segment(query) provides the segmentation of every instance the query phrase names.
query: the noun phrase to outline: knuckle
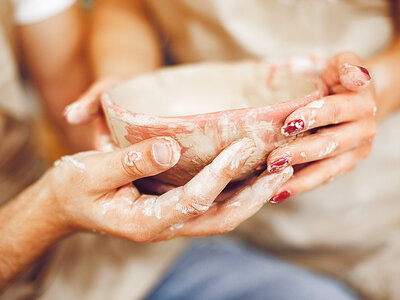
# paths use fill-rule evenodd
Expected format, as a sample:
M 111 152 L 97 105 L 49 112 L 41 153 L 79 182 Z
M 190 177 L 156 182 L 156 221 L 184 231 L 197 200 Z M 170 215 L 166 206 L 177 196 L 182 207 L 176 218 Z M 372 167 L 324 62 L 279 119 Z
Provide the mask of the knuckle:
M 203 199 L 199 201 L 200 200 L 196 197 L 192 197 L 187 200 L 185 208 L 188 215 L 198 215 L 203 213 L 207 210 L 209 206 L 204 204 L 205 201 Z
M 202 191 L 194 191 L 192 190 L 188 191 L 188 187 L 187 186 L 183 186 L 182 188 L 182 192 L 181 196 L 183 200 L 183 203 L 181 208 L 181 212 L 188 215 L 193 216 L 201 214 L 208 210 L 210 206 L 212 201 L 206 196 L 202 194 Z
M 131 162 L 127 163 L 126 158 L 127 157 L 121 157 L 121 163 L 122 169 L 128 177 L 135 177 L 140 176 L 138 177 L 145 176 L 145 171 L 142 164 L 134 162 Z
M 226 180 L 230 180 L 233 176 L 234 170 L 231 169 L 231 167 L 224 167 L 226 168 L 222 168 L 217 174 L 214 174 L 214 179 L 218 179 L 218 178 Z

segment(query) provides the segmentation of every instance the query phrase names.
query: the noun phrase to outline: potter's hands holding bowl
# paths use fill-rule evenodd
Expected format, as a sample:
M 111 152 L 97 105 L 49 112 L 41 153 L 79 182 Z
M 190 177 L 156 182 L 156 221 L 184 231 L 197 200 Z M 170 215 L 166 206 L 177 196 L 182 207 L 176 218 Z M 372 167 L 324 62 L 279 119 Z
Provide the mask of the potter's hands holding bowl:
M 259 210 L 291 175 L 293 171 L 292 166 L 275 174 L 263 173 L 248 186 L 239 190 L 222 202 L 213 202 L 229 182 L 240 170 L 253 153 L 255 146 L 251 139 L 243 139 L 234 143 L 223 151 L 216 158 L 185 185 L 175 188 L 159 196 L 141 194 L 131 182 L 140 178 L 158 174 L 174 166 L 180 157 L 181 148 L 176 141 L 168 137 L 160 137 L 146 140 L 126 148 L 108 152 L 89 151 L 63 157 L 36 182 L 16 197 L 1 207 L 0 214 L 0 254 L 0 290 L 21 271 L 49 247 L 65 236 L 81 230 L 91 231 L 109 234 L 139 242 L 161 241 L 183 236 L 194 236 L 209 235 L 228 232 Z
M 217 234 L 230 231 L 257 211 L 274 195 L 277 190 L 292 174 L 291 166 L 275 174 L 263 173 L 246 187 L 240 189 L 223 202 L 213 202 L 223 189 L 240 170 L 255 150 L 255 143 L 249 139 L 243 139 L 234 143 L 219 154 L 216 158 L 185 185 L 175 188 L 159 196 L 141 194 L 131 182 L 141 178 L 158 174 L 174 166 L 180 158 L 181 148 L 176 141 L 168 137 L 160 137 L 146 140 L 126 148 L 108 152 L 85 152 L 61 158 L 44 176 L 38 183 L 47 196 L 45 206 L 53 211 L 47 215 L 55 217 L 53 223 L 64 232 L 83 230 L 107 233 L 135 241 L 142 242 L 166 240 L 182 236 L 196 236 Z
M 336 55 L 329 59 L 325 68 L 322 73 L 322 78 L 329 90 L 329 95 L 320 100 L 315 101 L 304 107 L 298 109 L 288 116 L 282 128 L 282 133 L 287 136 L 294 136 L 311 130 L 311 134 L 297 139 L 274 150 L 268 157 L 268 170 L 273 173 L 287 166 L 305 164 L 279 191 L 270 202 L 279 203 L 291 196 L 310 190 L 332 179 L 341 174 L 352 170 L 358 162 L 369 155 L 374 137 L 376 133 L 376 107 L 373 81 L 364 62 L 356 54 L 347 52 Z

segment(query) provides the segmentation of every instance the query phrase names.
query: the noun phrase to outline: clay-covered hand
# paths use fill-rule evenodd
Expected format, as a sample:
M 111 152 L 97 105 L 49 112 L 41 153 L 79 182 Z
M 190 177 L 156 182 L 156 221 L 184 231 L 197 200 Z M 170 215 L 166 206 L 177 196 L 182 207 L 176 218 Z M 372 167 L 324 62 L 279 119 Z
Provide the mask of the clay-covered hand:
M 98 81 L 91 85 L 85 93 L 76 101 L 65 108 L 64 112 L 64 116 L 68 123 L 72 125 L 77 125 L 86 124 L 95 121 L 94 144 L 94 148 L 98 150 L 111 150 L 113 146 L 107 125 L 101 110 L 101 106 L 100 99 L 103 92 L 115 86 L 121 79 L 117 77 L 108 77 Z
M 282 133 L 287 136 L 292 136 L 307 132 L 311 133 L 295 140 L 274 150 L 268 157 L 268 171 L 276 172 L 290 165 L 306 164 L 305 167 L 296 172 L 292 179 L 285 184 L 271 201 L 273 203 L 279 203 L 291 196 L 310 190 L 333 179 L 337 176 L 353 169 L 358 162 L 369 155 L 373 139 L 376 133 L 376 108 L 373 81 L 363 61 L 353 53 L 346 52 L 336 55 L 327 61 L 327 65 L 322 74 L 322 78 L 329 89 L 330 94 L 322 99 L 315 101 L 304 107 L 298 109 L 288 116 L 282 128 Z
M 240 190 L 221 203 L 213 202 L 234 176 L 238 174 L 255 149 L 255 143 L 249 139 L 243 139 L 234 143 L 223 151 L 207 166 L 185 185 L 171 190 L 159 196 L 141 194 L 131 182 L 137 179 L 158 174 L 174 166 L 180 158 L 180 146 L 176 141 L 168 137 L 160 137 L 146 140 L 126 148 L 108 152 L 91 151 L 61 158 L 44 176 L 39 182 L 48 195 L 46 207 L 51 207 L 52 212 L 63 231 L 72 232 L 79 230 L 87 230 L 109 234 L 140 242 L 171 239 L 180 236 L 193 236 L 223 233 L 231 230 L 259 210 L 276 192 L 281 185 L 289 179 L 293 170 L 289 167 L 275 174 L 263 173 L 249 185 Z

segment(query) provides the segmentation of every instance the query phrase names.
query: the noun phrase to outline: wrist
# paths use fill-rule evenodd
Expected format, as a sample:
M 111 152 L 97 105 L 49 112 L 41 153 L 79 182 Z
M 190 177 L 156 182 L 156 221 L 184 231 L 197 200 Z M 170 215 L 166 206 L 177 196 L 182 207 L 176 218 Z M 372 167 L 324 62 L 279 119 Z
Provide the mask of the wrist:
M 400 45 L 397 41 L 392 47 L 382 54 L 374 58 L 368 62 L 368 67 L 371 72 L 375 88 L 376 96 L 376 101 L 378 109 L 378 119 L 381 119 L 399 109 L 400 105 L 400 87 L 397 83 L 400 78 Z
M 46 230 L 48 235 L 50 239 L 56 240 L 61 238 L 66 235 L 70 234 L 73 230 L 63 213 L 61 208 L 55 199 L 55 196 L 49 183 L 48 178 L 49 174 L 47 172 L 43 177 L 26 191 L 32 193 L 31 197 L 26 197 L 31 199 L 31 208 L 35 210 L 43 224 L 46 224 L 47 230 Z
M 50 200 L 51 194 L 44 183 L 42 179 L 26 189 L 14 199 L 9 201 L 0 208 L 0 233 L 1 237 L 0 242 L 0 272 L 0 289 L 5 285 L 21 271 L 50 247 L 69 232 L 53 208 Z

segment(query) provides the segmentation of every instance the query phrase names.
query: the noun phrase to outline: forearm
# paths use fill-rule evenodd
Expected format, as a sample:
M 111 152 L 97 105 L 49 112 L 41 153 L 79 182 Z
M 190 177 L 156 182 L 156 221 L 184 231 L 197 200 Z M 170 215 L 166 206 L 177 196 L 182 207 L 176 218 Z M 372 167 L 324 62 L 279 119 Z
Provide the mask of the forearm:
M 53 244 L 68 231 L 62 228 L 59 223 L 56 216 L 49 205 L 46 205 L 48 196 L 45 188 L 42 188 L 40 181 L 29 188 L 0 208 L 0 289 L 4 288 L 10 280 L 14 278 L 18 273 L 24 269 L 34 260 L 44 252 L 49 246 Z
M 374 58 L 368 63 L 375 83 L 377 100 L 378 110 L 378 118 L 381 119 L 400 108 L 400 39 L 397 39 L 389 49 L 382 54 Z
M 87 89 L 91 80 L 85 52 L 85 39 L 86 31 L 83 13 L 78 5 L 74 5 L 64 12 L 40 22 L 18 27 L 24 65 L 45 108 L 54 125 L 63 132 L 70 144 L 80 146 L 72 150 L 90 149 L 91 142 L 85 130 L 68 126 L 63 118 L 62 113 L 65 107 L 76 99 Z M 88 141 L 83 146 L 82 141 Z
M 89 46 L 90 59 L 94 76 L 97 80 L 109 76 L 127 77 L 153 70 L 162 64 L 162 56 L 160 44 L 155 30 L 145 14 L 143 7 L 138 0 L 99 0 L 93 10 Z

